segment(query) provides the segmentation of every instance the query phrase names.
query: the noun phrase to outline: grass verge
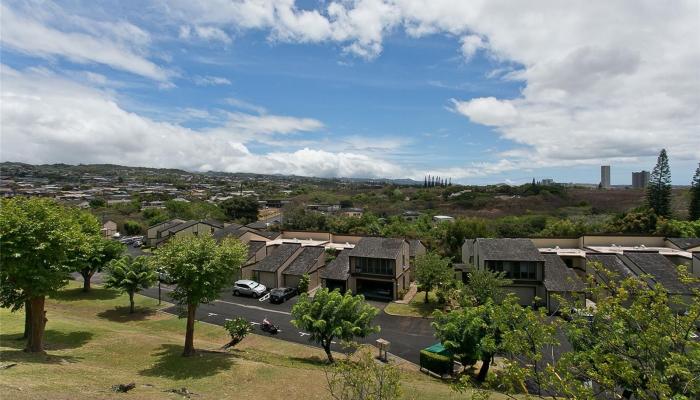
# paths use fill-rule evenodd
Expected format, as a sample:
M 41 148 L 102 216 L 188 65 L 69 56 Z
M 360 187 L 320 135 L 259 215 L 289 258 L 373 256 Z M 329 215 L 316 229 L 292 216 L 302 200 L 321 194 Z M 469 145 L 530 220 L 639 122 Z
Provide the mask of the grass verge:
M 440 308 L 437 302 L 437 298 L 434 292 L 429 292 L 429 303 L 425 304 L 425 292 L 422 291 L 417 293 L 411 301 L 407 304 L 403 304 L 394 302 L 390 303 L 384 308 L 384 312 L 391 315 L 428 318 L 432 318 L 432 314 L 434 310 Z

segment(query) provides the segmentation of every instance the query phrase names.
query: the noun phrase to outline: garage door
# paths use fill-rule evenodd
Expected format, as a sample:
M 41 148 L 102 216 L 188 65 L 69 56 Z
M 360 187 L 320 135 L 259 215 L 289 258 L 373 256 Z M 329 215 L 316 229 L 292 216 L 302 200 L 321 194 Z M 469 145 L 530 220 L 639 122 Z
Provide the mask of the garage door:
M 357 294 L 361 294 L 366 297 L 364 298 L 385 301 L 393 301 L 393 289 L 394 285 L 393 282 L 386 282 L 358 279 L 356 282 L 356 288 Z
M 346 290 L 346 281 L 340 280 L 334 280 L 326 279 L 325 282 L 325 287 L 330 291 L 337 289 L 343 294 Z
M 299 285 L 300 276 L 296 275 L 288 275 L 284 274 L 284 286 L 289 287 L 295 288 Z
M 514 287 L 510 286 L 512 287 L 508 287 L 508 291 L 514 293 L 519 299 L 519 304 L 524 305 L 533 305 L 535 299 L 536 293 L 536 287 Z

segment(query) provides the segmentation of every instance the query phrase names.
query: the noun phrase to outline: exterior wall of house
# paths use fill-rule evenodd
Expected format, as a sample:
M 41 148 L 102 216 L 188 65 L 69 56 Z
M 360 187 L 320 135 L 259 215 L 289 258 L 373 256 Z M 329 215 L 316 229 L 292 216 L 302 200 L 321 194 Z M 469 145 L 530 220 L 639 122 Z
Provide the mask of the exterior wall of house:
M 204 223 L 198 223 L 182 230 L 175 232 L 173 235 L 177 237 L 188 236 L 193 235 L 212 234 L 220 229 Z
M 238 238 L 241 242 L 246 243 L 247 243 L 251 241 L 262 241 L 266 242 L 270 240 L 269 239 L 265 237 L 252 232 L 246 232 Z
M 333 235 L 332 238 L 332 242 L 337 243 L 344 243 L 357 244 L 362 238 L 362 236 L 352 235 Z
M 258 271 L 254 271 L 254 277 L 257 281 L 265 286 L 269 289 L 278 287 L 277 274 L 274 272 Z
M 536 248 L 553 248 L 557 247 L 564 248 L 579 248 L 580 242 L 580 238 L 530 238 Z

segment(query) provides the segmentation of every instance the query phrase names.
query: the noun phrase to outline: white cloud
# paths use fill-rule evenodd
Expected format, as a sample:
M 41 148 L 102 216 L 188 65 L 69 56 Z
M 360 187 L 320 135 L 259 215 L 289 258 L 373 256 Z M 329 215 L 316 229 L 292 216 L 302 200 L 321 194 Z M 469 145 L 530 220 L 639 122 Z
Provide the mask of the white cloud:
M 251 111 L 260 114 L 268 113 L 265 107 L 259 106 L 243 100 L 231 97 L 224 99 L 227 104 L 241 110 Z
M 194 26 L 184 25 L 180 27 L 179 34 L 179 38 L 187 40 L 197 37 L 196 38 L 207 41 L 218 41 L 229 45 L 232 41 L 229 35 L 223 30 L 217 27 L 196 25 Z
M 461 49 L 464 59 L 468 61 L 475 55 L 477 51 L 486 47 L 485 43 L 483 42 L 482 38 L 477 35 L 471 35 L 461 38 Z
M 502 154 L 518 162 L 523 159 L 534 165 L 549 166 L 617 160 L 623 162 L 644 160 L 651 163 L 661 147 L 666 147 L 673 157 L 686 160 L 700 158 L 700 76 L 697 72 L 700 61 L 700 47 L 695 39 L 700 37 L 700 26 L 697 22 L 700 4 L 693 0 L 678 1 L 671 7 L 662 2 L 629 0 L 612 2 L 605 1 L 568 2 L 545 0 L 536 2 L 425 0 L 353 0 L 322 3 L 316 8 L 299 9 L 293 0 L 253 0 L 194 2 L 182 0 L 172 7 L 173 15 L 186 16 L 196 22 L 242 29 L 268 29 L 272 40 L 296 42 L 337 42 L 345 51 L 370 60 L 381 53 L 385 36 L 400 28 L 415 37 L 443 33 L 459 39 L 461 52 L 467 61 L 480 51 L 503 67 L 495 68 L 490 78 L 522 81 L 524 86 L 520 97 L 508 99 L 486 97 L 453 100 L 453 109 L 477 123 L 493 127 L 498 135 L 521 145 L 517 150 Z
M 502 101 L 492 97 L 477 98 L 467 101 L 459 101 L 451 99 L 455 111 L 468 117 L 475 123 L 493 126 L 505 126 L 510 125 L 516 121 L 518 116 L 518 112 L 514 106 L 508 101 Z
M 108 93 L 39 71 L 18 71 L 2 65 L 1 111 L 3 132 L 0 141 L 0 159 L 36 163 L 112 163 L 141 166 L 174 167 L 197 171 L 206 170 L 239 171 L 324 176 L 400 176 L 402 171 L 396 166 L 366 155 L 305 148 L 298 150 L 257 154 L 248 149 L 247 143 L 272 135 L 314 131 L 322 128 L 323 124 L 315 119 L 270 115 L 229 114 L 224 124 L 214 129 L 194 130 L 172 123 L 156 121 L 122 109 L 116 100 Z M 207 112 L 188 108 L 185 113 L 194 118 L 207 118 Z
M 149 40 L 144 37 L 146 33 L 128 23 L 114 24 L 83 24 L 84 32 L 77 31 L 67 32 L 47 26 L 43 22 L 26 15 L 18 13 L 3 4 L 0 8 L 2 22 L 0 39 L 3 45 L 20 52 L 42 57 L 60 56 L 78 63 L 98 63 L 160 81 L 167 81 L 169 73 L 146 58 L 137 49 L 130 47 L 129 43 L 136 43 L 142 45 Z M 98 30 L 102 32 L 121 32 L 118 40 L 103 37 L 99 35 L 93 35 L 90 31 Z M 123 34 L 128 34 L 132 39 L 126 40 Z
M 227 85 L 231 85 L 231 81 L 227 78 L 215 76 L 195 76 L 193 79 L 194 83 L 199 86 L 208 86 Z

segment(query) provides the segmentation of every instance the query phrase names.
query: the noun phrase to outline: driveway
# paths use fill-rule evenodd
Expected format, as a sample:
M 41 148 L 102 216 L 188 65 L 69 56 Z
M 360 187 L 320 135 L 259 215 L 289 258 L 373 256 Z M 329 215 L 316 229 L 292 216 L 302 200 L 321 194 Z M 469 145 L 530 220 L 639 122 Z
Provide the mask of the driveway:
M 233 296 L 230 288 L 221 293 L 220 298 L 212 303 L 199 306 L 196 315 L 197 320 L 222 326 L 229 319 L 244 317 L 254 325 L 254 333 L 267 335 L 259 329 L 259 324 L 265 317 L 279 327 L 280 331 L 275 337 L 281 339 L 304 344 L 309 344 L 309 334 L 298 329 L 291 324 L 291 309 L 297 300 L 297 296 L 282 304 L 271 304 L 266 301 L 262 302 L 257 299 Z M 375 340 L 381 337 L 391 342 L 390 353 L 417 364 L 419 360 L 419 351 L 437 342 L 433 335 L 433 330 L 428 319 L 394 316 L 386 314 L 382 311 L 373 321 L 382 328 L 380 333 L 358 340 L 362 343 L 374 344 Z M 154 298 L 158 298 L 158 289 L 156 287 L 142 291 L 141 294 Z M 171 289 L 168 285 L 162 285 L 162 295 L 164 301 L 172 301 L 167 294 Z M 177 315 L 179 310 L 174 306 L 162 311 Z M 382 310 L 387 303 L 371 302 Z M 341 351 L 340 345 L 336 342 L 334 350 Z

